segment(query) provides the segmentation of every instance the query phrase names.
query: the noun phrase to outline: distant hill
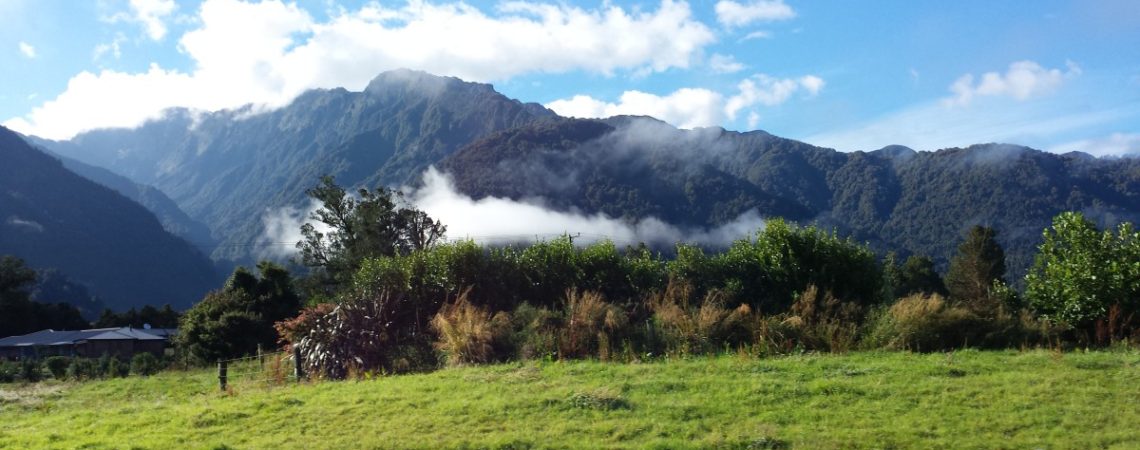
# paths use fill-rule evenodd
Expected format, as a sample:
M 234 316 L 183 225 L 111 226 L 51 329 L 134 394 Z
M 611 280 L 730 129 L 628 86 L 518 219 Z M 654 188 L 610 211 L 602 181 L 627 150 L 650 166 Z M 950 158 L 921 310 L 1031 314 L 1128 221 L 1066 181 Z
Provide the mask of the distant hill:
M 381 73 L 362 93 L 340 89 L 308 91 L 286 107 L 262 114 L 246 109 L 203 114 L 175 110 L 134 130 L 101 130 L 85 133 L 68 142 L 43 142 L 51 150 L 161 189 L 195 220 L 207 224 L 221 243 L 212 255 L 217 260 L 246 261 L 255 256 L 264 213 L 270 209 L 304 205 L 304 191 L 326 172 L 345 185 L 414 185 L 424 169 L 434 164 L 451 174 L 459 191 L 475 197 L 542 198 L 550 208 L 605 214 L 631 220 L 651 216 L 679 225 L 704 226 L 723 224 L 748 211 L 822 225 L 871 244 L 877 250 L 931 255 L 943 270 L 966 230 L 975 223 L 996 227 L 1008 254 L 1011 279 L 1019 278 L 1028 267 L 1041 232 L 1060 210 L 1079 210 L 1106 224 L 1140 219 L 1140 164 L 1136 159 L 1096 159 L 1080 153 L 1057 155 L 1012 145 L 986 144 L 927 153 L 896 146 L 870 152 L 844 153 L 757 131 L 743 133 L 714 128 L 679 130 L 654 118 L 632 117 L 586 120 L 561 118 L 538 105 L 521 103 L 495 92 L 491 86 L 410 71 Z
M 148 304 L 165 304 L 185 309 L 218 283 L 211 262 L 186 242 L 166 232 L 155 216 L 143 207 L 109 188 L 86 179 L 66 169 L 60 161 L 34 148 L 11 130 L 0 127 L 0 194 L 0 254 L 12 254 L 24 259 L 29 266 L 42 269 L 56 269 L 89 289 L 111 308 L 121 309 Z
M 603 120 L 552 119 L 497 133 L 462 148 L 440 165 L 451 174 L 459 190 L 479 198 L 486 196 L 518 198 L 539 195 L 555 207 L 629 218 L 651 215 L 673 223 L 708 226 L 725 222 L 752 208 L 768 216 L 778 216 L 836 229 L 883 252 L 894 250 L 905 256 L 916 253 L 934 256 L 944 270 L 969 227 L 978 224 L 995 227 L 1007 252 L 1011 280 L 1019 279 L 1030 265 L 1041 234 L 1054 215 L 1065 210 L 1081 211 L 1103 224 L 1140 220 L 1140 159 L 1097 159 L 1080 153 L 1057 155 L 1014 145 L 990 144 L 920 153 L 904 147 L 890 147 L 872 152 L 843 153 L 760 132 L 738 133 L 715 128 L 682 131 L 651 118 L 619 117 Z

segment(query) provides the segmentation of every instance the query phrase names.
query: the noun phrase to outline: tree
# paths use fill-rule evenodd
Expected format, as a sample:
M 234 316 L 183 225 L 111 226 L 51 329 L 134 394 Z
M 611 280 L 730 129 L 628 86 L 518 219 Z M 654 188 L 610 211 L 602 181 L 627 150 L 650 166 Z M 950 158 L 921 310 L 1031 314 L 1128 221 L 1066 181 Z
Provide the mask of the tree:
M 34 270 L 26 266 L 23 260 L 12 256 L 4 256 L 0 261 L 0 337 L 24 334 L 47 328 L 58 329 L 84 329 L 89 325 L 77 308 L 65 303 L 50 304 L 32 301 L 30 291 L 36 282 L 37 276 Z
M 995 282 L 1003 283 L 1006 270 L 1004 252 L 996 240 L 997 231 L 992 228 L 975 225 L 970 231 L 965 240 L 958 248 L 958 254 L 952 258 L 945 282 L 951 298 L 974 307 L 982 307 L 991 306 L 991 290 Z
M 930 257 L 923 255 L 911 255 L 903 264 L 899 273 L 899 283 L 896 289 L 896 299 L 918 293 L 927 295 L 936 294 L 946 295 L 946 288 L 942 279 L 935 269 L 934 262 Z
M 264 260 L 258 266 L 260 277 L 255 276 L 243 267 L 238 267 L 220 290 L 212 292 L 186 312 L 181 319 L 176 344 L 200 361 L 211 361 L 251 354 L 255 352 L 259 344 L 266 349 L 276 347 L 276 332 L 273 326 L 275 322 L 295 316 L 300 308 L 300 299 L 294 290 L 292 278 L 284 268 Z
M 375 190 L 359 189 L 356 197 L 351 196 L 329 176 L 323 176 L 320 185 L 305 192 L 312 198 L 320 202 L 322 207 L 310 215 L 310 219 L 318 223 L 306 223 L 302 227 L 303 240 L 297 243 L 303 265 L 323 270 L 327 282 L 338 283 L 347 281 L 360 266 L 361 261 L 369 257 L 402 255 L 432 246 L 443 237 L 446 227 L 423 212 L 408 205 L 400 192 L 381 187 Z
M 1051 229 L 1046 229 L 1032 268 L 1026 279 L 1026 299 L 1029 305 L 1045 317 L 1067 323 L 1079 329 L 1091 331 L 1098 321 L 1108 319 L 1113 308 L 1117 308 L 1117 314 L 1124 318 L 1133 317 L 1140 309 L 1140 235 L 1130 223 L 1121 223 L 1113 234 L 1112 230 L 1099 231 L 1093 223 L 1077 212 L 1064 212 L 1054 218 Z M 1117 324 L 1116 329 L 1128 324 Z

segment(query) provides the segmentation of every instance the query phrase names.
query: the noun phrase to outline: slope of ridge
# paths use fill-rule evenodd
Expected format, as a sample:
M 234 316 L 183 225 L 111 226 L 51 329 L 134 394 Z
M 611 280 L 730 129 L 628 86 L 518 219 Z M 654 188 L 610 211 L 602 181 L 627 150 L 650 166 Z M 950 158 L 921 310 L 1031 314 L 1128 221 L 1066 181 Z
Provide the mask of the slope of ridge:
M 381 73 L 360 93 L 341 89 L 308 91 L 282 109 L 256 114 L 250 109 L 203 114 L 180 110 L 169 111 L 166 116 L 135 129 L 97 130 L 80 135 L 68 142 L 45 142 L 52 151 L 125 175 L 135 181 L 157 187 L 180 205 L 191 217 L 208 225 L 220 244 L 213 254 L 214 259 L 239 260 L 252 256 L 250 246 L 262 232 L 262 216 L 267 210 L 304 203 L 304 190 L 318 183 L 319 176 L 332 173 L 344 185 L 398 185 L 410 182 L 431 165 L 464 144 L 492 132 L 517 126 L 554 114 L 537 105 L 523 103 L 503 97 L 490 86 L 406 70 Z
M 169 303 L 178 308 L 186 308 L 214 286 L 218 280 L 209 261 L 186 242 L 168 233 L 149 211 L 109 188 L 86 179 L 67 170 L 60 161 L 34 148 L 9 129 L 0 128 L 0 198 L 0 254 L 11 254 L 22 258 L 33 268 L 55 268 L 89 287 L 114 309 Z

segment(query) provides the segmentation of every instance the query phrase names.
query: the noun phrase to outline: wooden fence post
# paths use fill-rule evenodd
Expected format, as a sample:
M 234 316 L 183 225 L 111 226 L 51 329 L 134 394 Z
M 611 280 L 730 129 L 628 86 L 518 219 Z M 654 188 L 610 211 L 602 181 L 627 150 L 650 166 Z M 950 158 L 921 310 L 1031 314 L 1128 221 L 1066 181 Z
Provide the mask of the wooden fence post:
M 223 391 L 225 391 L 227 386 L 227 365 L 226 361 L 219 360 L 218 365 L 218 376 L 220 388 Z
M 299 347 L 293 346 L 294 367 L 295 377 L 298 382 L 302 381 L 305 375 L 303 369 L 301 354 Z

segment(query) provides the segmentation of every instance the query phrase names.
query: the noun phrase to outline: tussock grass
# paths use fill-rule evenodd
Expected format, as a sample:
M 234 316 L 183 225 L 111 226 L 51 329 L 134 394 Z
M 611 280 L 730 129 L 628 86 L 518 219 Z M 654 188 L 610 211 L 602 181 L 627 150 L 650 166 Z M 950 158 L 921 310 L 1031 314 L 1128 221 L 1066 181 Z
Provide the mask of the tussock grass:
M 843 355 L 807 354 L 761 359 L 736 355 L 660 360 L 629 364 L 582 361 L 516 363 L 451 368 L 429 373 L 219 393 L 211 371 L 167 372 L 146 378 L 133 377 L 71 384 L 32 407 L 0 402 L 0 448 L 260 449 L 455 448 L 1140 448 L 1140 408 L 1140 351 L 1073 353 L 1039 351 L 961 351 L 950 353 L 854 352 Z

